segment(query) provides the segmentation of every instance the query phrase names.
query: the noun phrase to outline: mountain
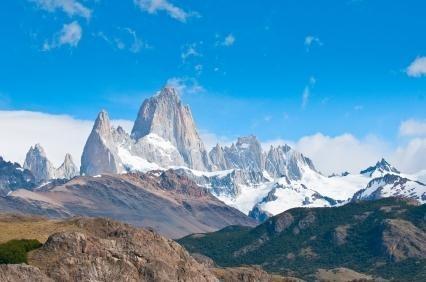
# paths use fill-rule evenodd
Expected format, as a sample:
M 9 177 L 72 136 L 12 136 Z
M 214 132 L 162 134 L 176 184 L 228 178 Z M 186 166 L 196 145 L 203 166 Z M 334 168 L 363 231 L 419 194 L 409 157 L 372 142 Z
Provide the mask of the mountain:
M 375 178 L 381 176 L 385 174 L 393 173 L 396 174 L 400 174 L 400 172 L 386 161 L 383 157 L 378 163 L 377 161 L 376 165 L 370 167 L 360 172 L 360 174 Z
M 175 89 L 166 87 L 156 95 L 145 100 L 140 109 L 131 134 L 127 134 L 121 127 L 112 128 L 107 112 L 103 111 L 99 114 L 95 122 L 91 133 L 85 145 L 81 161 L 81 174 L 93 176 L 104 173 L 121 173 L 129 171 L 146 171 L 158 169 L 166 169 L 173 166 L 183 166 L 205 171 L 210 169 L 209 159 L 203 144 L 197 132 L 189 107 L 183 105 Z
M 140 109 L 132 131 L 132 136 L 136 141 L 150 134 L 155 134 L 171 144 L 177 148 L 185 163 L 189 168 L 206 171 L 210 169 L 210 165 L 207 152 L 201 139 L 197 131 L 190 109 L 188 105 L 183 105 L 176 90 L 171 87 L 165 87 L 156 95 L 145 100 Z
M 28 170 L 21 167 L 18 163 L 14 163 L 5 161 L 1 156 L 0 159 L 0 196 L 5 196 L 9 193 L 20 188 L 31 189 L 35 187 L 35 178 L 32 173 Z
M 147 173 L 105 174 L 93 177 L 76 177 L 69 181 L 55 181 L 32 190 L 21 189 L 11 192 L 8 196 L 0 197 L 0 211 L 4 212 L 21 213 L 40 215 L 56 218 L 65 218 L 78 215 L 107 217 L 126 222 L 136 226 L 151 227 L 165 235 L 174 238 L 197 232 L 205 232 L 217 230 L 228 225 L 243 225 L 254 226 L 257 222 L 239 211 L 228 206 L 210 194 L 205 188 L 201 188 L 188 178 L 171 170 L 166 171 L 154 171 Z
M 395 174 L 385 174 L 384 176 L 380 177 L 374 179 L 369 182 L 366 188 L 359 191 L 355 194 L 352 200 L 354 201 L 359 200 L 374 200 L 383 198 L 388 197 L 397 197 L 410 198 L 415 199 L 422 203 L 426 203 L 426 185 L 418 181 L 414 181 L 399 175 Z
M 155 95 L 145 100 L 140 108 L 130 135 L 120 127 L 116 128 L 112 127 L 107 113 L 103 111 L 99 114 L 84 149 L 81 161 L 81 175 L 94 176 L 106 173 L 116 173 L 120 174 L 129 172 L 173 169 L 179 174 L 187 177 L 206 189 L 225 203 L 258 219 L 277 214 L 295 207 L 323 207 L 341 205 L 350 202 L 357 192 L 373 187 L 373 180 L 391 174 L 406 178 L 409 184 L 423 186 L 416 176 L 404 175 L 383 159 L 358 174 L 345 173 L 328 177 L 321 174 L 316 168 L 312 160 L 287 145 L 271 146 L 266 152 L 257 138 L 252 135 L 239 137 L 231 146 L 222 146 L 218 144 L 207 153 L 197 131 L 192 115 L 188 106 L 183 105 L 176 90 L 170 87 L 165 87 Z M 412 197 L 423 201 L 422 193 L 396 192 L 399 188 L 405 191 L 415 191 L 410 188 L 403 188 L 401 182 L 396 182 L 389 193 L 375 193 L 376 197 L 399 196 Z M 359 199 L 369 197 L 357 195 Z
M 69 179 L 77 175 L 78 175 L 78 170 L 74 163 L 70 154 L 66 154 L 65 159 L 63 163 L 59 168 L 55 168 L 49 160 L 46 155 L 44 148 L 40 144 L 36 144 L 35 146 L 30 148 L 26 155 L 26 158 L 23 167 L 28 170 L 31 171 L 35 178 L 35 181 L 38 183 L 53 179 Z
M 330 208 L 296 208 L 274 216 L 255 228 L 231 226 L 210 234 L 193 234 L 177 241 L 192 253 L 199 253 L 213 259 L 216 264 L 223 267 L 233 267 L 256 264 L 271 272 L 299 277 L 311 281 L 318 270 L 345 267 L 371 276 L 400 281 L 423 281 L 426 277 L 426 224 L 424 218 L 426 211 L 426 205 L 420 205 L 414 200 L 405 200 L 393 198 L 380 199 L 382 200 L 351 203 L 340 207 Z

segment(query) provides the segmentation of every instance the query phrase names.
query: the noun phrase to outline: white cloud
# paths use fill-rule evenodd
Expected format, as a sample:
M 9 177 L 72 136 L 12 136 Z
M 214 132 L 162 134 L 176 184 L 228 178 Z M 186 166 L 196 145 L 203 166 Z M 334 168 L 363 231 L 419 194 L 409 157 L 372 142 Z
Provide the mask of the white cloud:
M 93 34 L 93 35 L 98 37 L 102 39 L 107 43 L 115 48 L 119 50 L 126 50 L 133 53 L 140 53 L 144 49 L 153 48 L 143 40 L 136 32 L 136 31 L 130 28 L 118 28 L 119 33 L 114 35 L 110 36 L 105 33 L 101 31 Z
M 52 49 L 60 47 L 64 45 L 68 45 L 71 47 L 76 47 L 81 39 L 82 37 L 82 29 L 80 25 L 75 21 L 68 24 L 64 24 L 60 32 L 54 36 L 54 37 L 51 42 L 45 42 L 43 46 L 43 51 L 48 51 Z
M 193 57 L 200 57 L 202 56 L 197 49 L 197 43 L 192 43 L 184 46 L 181 55 L 182 60 L 185 62 L 188 58 Z
M 199 83 L 196 79 L 192 78 L 186 78 L 174 77 L 167 80 L 166 84 L 167 86 L 172 87 L 176 89 L 180 95 L 191 94 L 196 94 L 200 93 L 205 92 L 205 90 Z
M 40 143 L 45 149 L 48 157 L 57 167 L 62 163 L 66 153 L 70 153 L 78 166 L 86 140 L 90 133 L 94 121 L 77 119 L 66 115 L 55 115 L 37 112 L 23 111 L 0 111 L 0 132 L 4 133 L 0 139 L 0 156 L 2 156 L 7 160 L 23 163 L 27 151 L 33 144 Z M 133 123 L 126 120 L 111 121 L 114 126 L 120 125 L 129 133 Z
M 305 37 L 304 45 L 306 46 L 306 50 L 309 51 L 311 47 L 315 44 L 319 46 L 322 46 L 323 44 L 321 40 L 317 37 L 310 35 L 309 35 Z
M 171 17 L 177 20 L 182 22 L 186 22 L 189 17 L 194 16 L 199 16 L 198 13 L 192 12 L 187 12 L 166 0 L 134 0 L 135 5 L 139 7 L 142 11 L 146 11 L 150 14 L 155 14 L 160 11 L 164 11 Z
M 426 136 L 426 120 L 421 121 L 413 119 L 411 119 L 402 122 L 399 129 L 399 134 L 402 136 Z
M 313 88 L 316 83 L 316 80 L 314 76 L 310 77 L 308 84 L 306 85 L 302 94 L 302 108 L 305 108 L 307 105 L 308 104 L 311 93 L 312 88 Z
M 215 146 L 218 144 L 222 146 L 230 146 L 233 142 L 234 140 L 226 136 L 220 136 L 206 130 L 200 130 L 199 134 L 200 134 L 201 139 L 202 139 L 206 149 L 209 151 Z
M 272 145 L 287 144 L 294 148 L 313 160 L 315 166 L 326 175 L 342 172 L 347 170 L 352 173 L 357 173 L 361 170 L 375 163 L 387 153 L 387 144 L 376 137 L 370 136 L 362 140 L 360 140 L 350 134 L 345 134 L 333 137 L 328 136 L 318 133 L 317 134 L 303 137 L 297 141 L 276 140 L 272 140 L 262 143 L 263 147 L 267 149 Z
M 92 11 L 88 8 L 79 2 L 75 0 L 30 0 L 31 2 L 35 2 L 38 7 L 49 12 L 54 12 L 57 10 L 61 10 L 71 17 L 76 16 L 85 17 L 83 18 L 90 19 Z
M 396 164 L 398 168 L 404 172 L 410 173 L 414 173 L 426 169 L 426 138 L 416 138 L 409 141 L 406 145 L 398 147 L 391 157 L 391 161 Z
M 227 35 L 222 43 L 222 45 L 227 47 L 232 46 L 235 42 L 236 39 L 235 38 L 232 34 L 228 34 L 230 35 Z
M 406 71 L 407 75 L 411 77 L 418 77 L 425 76 L 426 74 L 426 57 L 417 57 L 408 67 Z

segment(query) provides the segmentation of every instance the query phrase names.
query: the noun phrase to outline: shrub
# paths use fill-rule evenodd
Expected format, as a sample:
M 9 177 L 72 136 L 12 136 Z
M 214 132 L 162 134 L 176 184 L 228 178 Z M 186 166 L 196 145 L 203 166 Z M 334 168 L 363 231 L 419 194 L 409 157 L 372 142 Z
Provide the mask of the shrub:
M 0 264 L 8 264 L 27 263 L 27 253 L 32 250 L 37 249 L 43 245 L 37 240 L 31 240 L 23 239 L 21 240 L 12 240 L 0 245 Z

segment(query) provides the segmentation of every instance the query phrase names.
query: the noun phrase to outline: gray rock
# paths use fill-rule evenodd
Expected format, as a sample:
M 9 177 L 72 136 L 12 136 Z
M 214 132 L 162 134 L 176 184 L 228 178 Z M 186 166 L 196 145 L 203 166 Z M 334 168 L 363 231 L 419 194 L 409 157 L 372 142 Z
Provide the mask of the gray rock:
M 118 154 L 118 149 L 115 142 L 120 136 L 113 136 L 118 134 L 111 126 L 107 111 L 101 111 L 98 116 L 84 148 L 81 160 L 81 164 L 80 173 L 83 175 L 97 175 L 103 173 L 119 173 L 124 170 L 121 164 L 121 160 Z
M 26 155 L 26 157 L 23 168 L 30 170 L 33 174 L 35 178 L 36 182 L 40 182 L 51 179 L 55 178 L 55 169 L 52 164 L 47 158 L 46 154 L 43 148 L 40 144 L 36 144 L 35 146 L 30 148 Z
M 43 148 L 40 144 L 37 144 L 33 147 L 31 147 L 26 156 L 23 168 L 31 171 L 34 176 L 37 183 L 43 182 L 48 180 L 61 178 L 68 179 L 78 175 L 78 170 L 74 163 L 70 154 L 66 154 L 65 159 L 63 163 L 58 169 L 54 167 L 47 157 L 45 152 Z
M 165 87 L 156 95 L 144 101 L 139 112 L 132 131 L 132 138 L 138 140 L 148 135 L 153 133 L 170 142 L 176 147 L 188 167 L 199 170 L 210 170 L 209 159 L 203 143 L 196 129 L 189 106 L 182 104 L 176 90 L 170 87 Z
M 288 145 L 281 146 L 275 147 L 272 146 L 267 154 L 265 162 L 265 170 L 272 176 L 276 178 L 285 176 L 291 180 L 300 180 L 303 174 L 303 169 L 307 168 L 316 171 L 312 161 L 308 158 L 305 157 L 300 153 L 294 150 Z
M 66 154 L 65 159 L 61 166 L 56 170 L 56 178 L 65 179 L 70 179 L 74 177 L 79 175 L 79 171 L 74 163 L 71 155 L 70 154 Z
M 0 196 L 5 196 L 10 192 L 19 189 L 19 188 L 30 189 L 34 188 L 36 184 L 35 179 L 32 173 L 28 170 L 21 167 L 18 163 L 14 163 L 5 161 L 1 156 L 0 159 Z
M 213 165 L 215 167 L 222 170 L 227 169 L 240 169 L 245 171 L 262 172 L 264 165 L 264 160 L 261 145 L 255 136 L 251 135 L 252 136 L 239 137 L 236 143 L 231 145 L 230 147 L 226 147 L 222 148 L 218 145 L 210 151 L 210 158 Z

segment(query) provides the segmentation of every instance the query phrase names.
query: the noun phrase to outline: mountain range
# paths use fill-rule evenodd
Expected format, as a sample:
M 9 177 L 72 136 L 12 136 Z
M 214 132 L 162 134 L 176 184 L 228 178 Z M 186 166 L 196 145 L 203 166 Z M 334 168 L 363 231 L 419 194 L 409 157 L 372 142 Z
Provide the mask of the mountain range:
M 238 138 L 236 142 L 227 147 L 218 144 L 208 152 L 205 147 L 196 127 L 189 106 L 183 104 L 177 91 L 171 87 L 165 87 L 155 95 L 145 100 L 139 110 L 131 133 L 127 133 L 122 127 L 112 127 L 107 111 L 102 110 L 98 115 L 83 150 L 80 171 L 75 165 L 70 155 L 66 155 L 64 163 L 58 168 L 53 167 L 40 144 L 30 148 L 23 167 L 15 169 L 26 173 L 31 172 L 35 179 L 20 188 L 33 189 L 33 191 L 14 191 L 18 186 L 2 184 L 0 188 L 14 200 L 45 202 L 53 214 L 76 214 L 69 206 L 65 209 L 52 206 L 52 200 L 28 194 L 35 193 L 44 193 L 78 185 L 120 179 L 126 182 L 133 173 L 147 173 L 152 176 L 171 170 L 175 176 L 190 180 L 210 193 L 224 203 L 259 221 L 295 207 L 320 207 L 339 206 L 353 201 L 378 199 L 392 196 L 413 198 L 422 203 L 426 202 L 425 172 L 414 175 L 408 175 L 400 172 L 384 159 L 357 174 L 344 173 L 340 175 L 325 176 L 315 166 L 312 160 L 287 145 L 271 146 L 266 152 L 256 137 L 252 135 Z M 102 182 L 95 185 L 107 185 Z

